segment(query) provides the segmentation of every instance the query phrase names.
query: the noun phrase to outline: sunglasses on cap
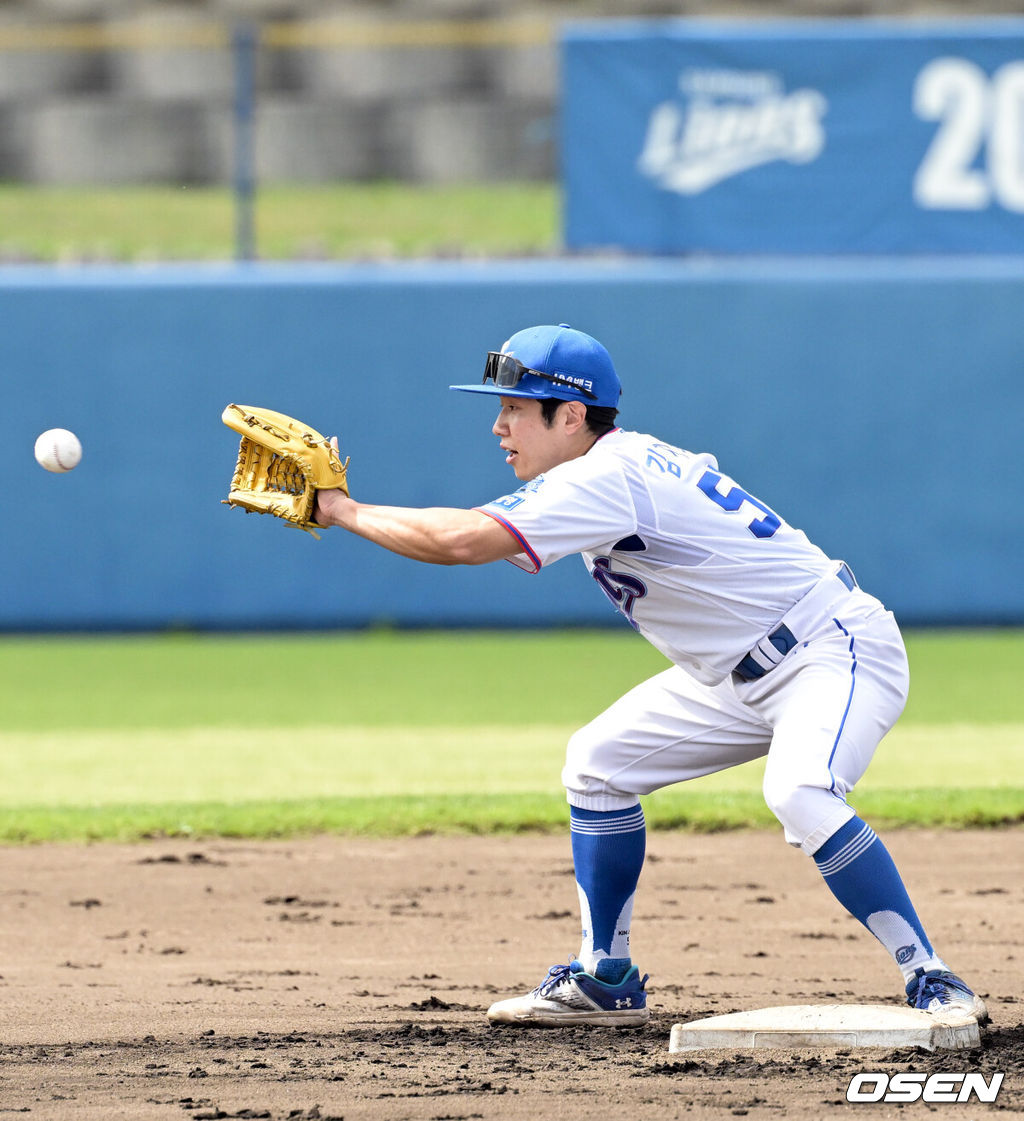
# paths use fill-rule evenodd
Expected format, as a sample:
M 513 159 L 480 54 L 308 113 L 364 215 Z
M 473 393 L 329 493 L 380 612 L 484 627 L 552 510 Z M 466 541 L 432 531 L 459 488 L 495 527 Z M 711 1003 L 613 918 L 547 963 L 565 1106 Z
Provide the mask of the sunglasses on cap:
M 498 352 L 488 352 L 482 383 L 492 382 L 497 388 L 511 389 L 518 385 L 524 375 L 530 375 L 575 391 L 594 401 L 598 400 L 597 395 L 577 384 L 571 379 L 541 372 L 526 366 L 513 356 Z

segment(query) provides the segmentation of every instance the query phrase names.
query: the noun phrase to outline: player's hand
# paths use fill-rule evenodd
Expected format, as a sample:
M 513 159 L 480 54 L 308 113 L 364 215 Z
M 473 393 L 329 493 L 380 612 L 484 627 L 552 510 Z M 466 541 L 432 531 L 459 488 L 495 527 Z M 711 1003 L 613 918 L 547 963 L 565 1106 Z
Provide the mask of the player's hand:
M 325 528 L 338 524 L 333 515 L 337 513 L 339 504 L 334 501 L 334 497 L 347 498 L 341 491 L 334 492 L 325 490 L 317 490 L 312 516 L 312 520 L 317 524 Z M 338 436 L 332 436 L 329 441 L 335 450 L 339 450 Z
M 318 525 L 324 528 L 341 524 L 340 516 L 343 506 L 352 505 L 353 501 L 339 491 L 318 490 L 312 514 L 312 520 Z

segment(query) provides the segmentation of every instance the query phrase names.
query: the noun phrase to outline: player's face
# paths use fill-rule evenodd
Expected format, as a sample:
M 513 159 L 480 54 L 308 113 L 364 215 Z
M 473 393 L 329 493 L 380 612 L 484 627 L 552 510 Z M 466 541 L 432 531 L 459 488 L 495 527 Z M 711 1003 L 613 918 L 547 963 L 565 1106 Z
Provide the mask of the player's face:
M 493 433 L 500 438 L 500 447 L 506 454 L 506 461 L 512 468 L 517 478 L 524 482 L 532 479 L 578 453 L 568 449 L 556 417 L 556 423 L 551 427 L 545 424 L 540 403 L 536 400 L 500 396 L 501 409 L 492 428 Z

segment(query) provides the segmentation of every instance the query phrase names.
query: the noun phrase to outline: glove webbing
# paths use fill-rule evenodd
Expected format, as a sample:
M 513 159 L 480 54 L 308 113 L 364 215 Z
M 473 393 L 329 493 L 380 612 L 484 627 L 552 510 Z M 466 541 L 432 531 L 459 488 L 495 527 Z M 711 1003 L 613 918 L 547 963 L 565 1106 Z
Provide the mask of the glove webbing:
M 267 470 L 267 490 L 294 495 L 300 495 L 304 493 L 306 488 L 306 478 L 300 462 L 293 457 L 271 452 Z

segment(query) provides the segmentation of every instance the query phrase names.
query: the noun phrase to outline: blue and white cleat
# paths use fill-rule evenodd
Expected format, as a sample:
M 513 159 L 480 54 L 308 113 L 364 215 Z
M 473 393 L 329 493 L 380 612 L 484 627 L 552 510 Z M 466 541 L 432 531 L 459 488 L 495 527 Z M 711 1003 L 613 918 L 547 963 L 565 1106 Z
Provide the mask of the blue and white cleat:
M 637 967 L 632 965 L 618 984 L 609 984 L 586 972 L 578 960 L 570 960 L 568 964 L 552 966 L 539 986 L 524 996 L 506 999 L 492 1004 L 487 1013 L 488 1019 L 495 1023 L 517 1024 L 526 1026 L 553 1027 L 576 1024 L 619 1027 L 637 1026 L 647 1023 L 650 1014 L 646 1004 L 647 993 L 644 988 L 649 976 L 640 977 Z
M 985 1003 L 958 977 L 949 971 L 939 970 L 926 971 L 918 967 L 914 976 L 906 986 L 907 1004 L 912 1007 L 935 1015 L 973 1017 L 980 1023 L 986 1022 L 989 1016 Z

